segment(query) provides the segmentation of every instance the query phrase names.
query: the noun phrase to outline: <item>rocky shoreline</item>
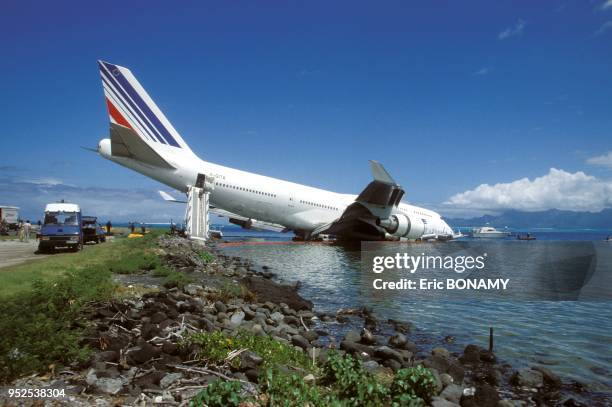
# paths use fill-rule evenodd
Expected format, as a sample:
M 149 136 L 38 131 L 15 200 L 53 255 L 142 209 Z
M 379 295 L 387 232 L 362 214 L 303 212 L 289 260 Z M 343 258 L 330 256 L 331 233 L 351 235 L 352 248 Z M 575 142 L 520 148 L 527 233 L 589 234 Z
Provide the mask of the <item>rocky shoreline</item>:
M 224 255 L 209 244 L 210 259 L 206 262 L 199 254 L 204 248 L 198 243 L 174 236 L 160 236 L 155 253 L 170 267 L 185 274 L 192 281 L 181 287 L 163 282 L 150 272 L 118 277 L 118 281 L 129 289 L 139 288 L 139 295 L 99 304 L 92 308 L 86 344 L 95 351 L 87 363 L 16 380 L 10 387 L 62 388 L 66 390 L 66 398 L 46 402 L 50 405 L 142 405 L 155 404 L 183 406 L 210 383 L 220 378 L 242 382 L 245 390 L 256 394 L 262 367 L 262 356 L 246 348 L 234 356 L 241 362 L 210 366 L 200 363 L 201 345 L 185 343 L 184 337 L 199 332 L 222 332 L 230 336 L 243 331 L 256 336 L 269 336 L 296 349 L 318 363 L 324 363 L 331 348 L 362 360 L 365 369 L 371 373 L 391 374 L 399 369 L 420 365 L 431 369 L 435 378 L 436 394 L 430 404 L 437 407 L 467 406 L 594 405 L 580 393 L 586 391 L 577 384 L 568 385 L 548 369 L 538 367 L 516 370 L 501 361 L 491 352 L 476 345 L 469 345 L 458 355 L 440 346 L 424 356 L 411 340 L 410 322 L 391 320 L 379 321 L 369 308 L 339 310 L 334 314 L 313 312 L 313 304 L 298 294 L 299 284 L 282 284 L 276 281 L 275 274 L 265 267 L 258 267 L 245 260 Z M 339 339 L 330 335 L 328 326 L 345 323 L 358 321 L 362 330 L 350 330 Z M 313 375 L 305 375 L 304 381 L 315 381 Z M 22 401 L 10 401 L 8 405 L 28 404 Z

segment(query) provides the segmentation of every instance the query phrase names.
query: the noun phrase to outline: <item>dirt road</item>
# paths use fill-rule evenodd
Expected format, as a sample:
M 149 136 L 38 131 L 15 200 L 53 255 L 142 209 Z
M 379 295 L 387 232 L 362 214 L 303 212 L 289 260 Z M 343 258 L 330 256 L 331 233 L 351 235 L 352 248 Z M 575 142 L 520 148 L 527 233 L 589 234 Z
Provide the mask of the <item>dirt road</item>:
M 35 254 L 38 244 L 35 239 L 31 239 L 28 243 L 17 241 L 19 240 L 4 241 L 0 241 L 0 268 L 17 264 L 24 262 L 27 260 L 47 257 L 47 255 L 41 255 Z

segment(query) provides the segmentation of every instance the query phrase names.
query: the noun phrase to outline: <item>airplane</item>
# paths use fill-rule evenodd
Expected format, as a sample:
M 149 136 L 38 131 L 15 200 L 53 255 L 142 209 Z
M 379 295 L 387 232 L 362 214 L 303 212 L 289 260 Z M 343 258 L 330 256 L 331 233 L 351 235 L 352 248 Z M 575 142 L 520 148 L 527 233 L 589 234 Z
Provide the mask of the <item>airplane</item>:
M 425 240 L 432 239 L 447 240 L 457 236 L 439 214 L 433 211 L 401 202 L 404 192 L 379 162 L 370 161 L 373 179 L 358 196 L 320 189 L 227 167 L 202 160 L 190 148 L 128 68 L 102 61 L 98 62 L 110 123 L 110 137 L 101 139 L 96 150 L 102 157 L 142 174 L 183 193 L 203 179 L 213 183 L 214 187 L 209 197 L 211 213 L 227 217 L 229 221 L 242 227 L 286 232 L 291 231 L 299 238 L 310 240 L 322 235 L 332 235 L 345 240 Z M 164 191 L 161 196 L 168 201 L 178 201 Z

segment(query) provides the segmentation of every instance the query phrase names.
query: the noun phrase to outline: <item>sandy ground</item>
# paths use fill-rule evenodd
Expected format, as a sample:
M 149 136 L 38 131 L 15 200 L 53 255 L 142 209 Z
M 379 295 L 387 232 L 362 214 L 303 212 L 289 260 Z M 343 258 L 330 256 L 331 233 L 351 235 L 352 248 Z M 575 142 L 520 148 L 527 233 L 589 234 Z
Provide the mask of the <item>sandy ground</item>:
M 5 241 L 0 241 L 0 268 L 17 264 L 24 262 L 30 259 L 46 257 L 48 255 L 41 255 L 35 254 L 38 247 L 38 242 L 34 239 L 30 239 L 30 242 L 21 242 L 17 240 Z

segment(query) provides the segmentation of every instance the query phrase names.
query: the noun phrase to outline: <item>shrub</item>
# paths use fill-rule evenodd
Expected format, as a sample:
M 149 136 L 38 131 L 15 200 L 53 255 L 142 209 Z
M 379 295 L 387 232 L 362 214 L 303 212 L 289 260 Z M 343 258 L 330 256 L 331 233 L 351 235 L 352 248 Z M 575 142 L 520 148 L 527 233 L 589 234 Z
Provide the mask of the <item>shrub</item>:
M 340 401 L 331 394 L 325 392 L 317 387 L 306 384 L 302 378 L 295 374 L 284 374 L 273 368 L 267 368 L 260 380 L 262 391 L 267 395 L 268 405 L 273 406 L 341 406 Z
M 194 398 L 190 400 L 189 407 L 196 407 L 205 406 L 212 407 L 239 406 L 246 398 L 242 391 L 242 387 L 241 383 L 237 381 L 218 380 L 209 384 L 204 390 L 197 394 Z
M 363 369 L 361 361 L 350 356 L 351 355 L 343 356 L 336 352 L 331 352 L 324 368 L 324 373 L 323 382 L 332 386 L 335 393 L 346 405 L 357 406 L 373 406 L 385 404 L 389 391 L 385 385 L 376 380 L 374 376 Z
M 169 271 L 166 275 L 163 284 L 166 288 L 178 287 L 182 289 L 186 285 L 193 281 L 190 277 L 181 272 L 175 271 Z
M 89 355 L 89 350 L 80 343 L 86 323 L 83 312 L 91 302 L 102 300 L 111 296 L 114 289 L 110 273 L 101 267 L 84 270 L 72 270 L 56 280 L 34 282 L 32 291 L 20 294 L 9 301 L 0 302 L 0 371 L 0 382 L 6 382 L 15 377 L 34 371 L 45 371 L 49 365 L 56 363 L 65 364 L 74 361 L 84 361 Z
M 430 370 L 418 364 L 418 366 L 405 369 L 401 369 L 396 372 L 391 387 L 391 391 L 395 400 L 399 401 L 401 399 L 409 400 L 414 399 L 421 399 L 428 403 L 435 394 L 436 386 L 435 378 Z
M 161 262 L 157 255 L 151 253 L 147 253 L 135 251 L 130 255 L 116 260 L 110 264 L 109 268 L 111 272 L 119 274 L 132 274 L 144 271 L 149 271 L 161 267 Z
M 213 254 L 207 251 L 204 251 L 200 252 L 200 257 L 203 261 L 205 265 L 206 264 L 213 262 L 215 258 Z
M 297 350 L 293 347 L 276 340 L 268 336 L 256 336 L 248 332 L 242 331 L 233 336 L 228 336 L 219 331 L 212 332 L 202 332 L 189 336 L 183 344 L 184 347 L 193 344 L 199 345 L 200 351 L 196 356 L 201 359 L 217 364 L 223 363 L 232 350 L 248 349 L 254 352 L 264 359 L 263 363 L 264 367 L 269 367 L 281 364 L 307 368 L 311 365 L 307 355 Z M 235 367 L 239 367 L 239 358 L 235 358 L 232 362 Z

